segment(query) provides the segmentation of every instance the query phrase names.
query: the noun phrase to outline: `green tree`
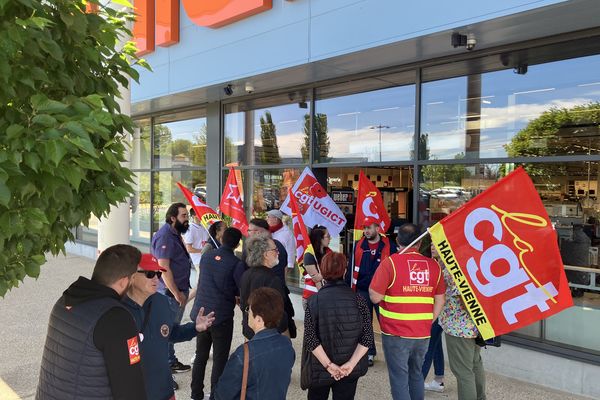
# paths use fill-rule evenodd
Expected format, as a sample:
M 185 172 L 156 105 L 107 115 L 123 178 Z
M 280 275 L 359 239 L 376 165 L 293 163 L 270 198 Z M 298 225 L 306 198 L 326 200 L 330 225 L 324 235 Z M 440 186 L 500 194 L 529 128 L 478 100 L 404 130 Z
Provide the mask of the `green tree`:
M 328 136 L 328 130 L 327 115 L 322 113 L 317 113 L 314 118 L 315 148 L 318 149 L 315 155 L 320 163 L 329 161 L 330 140 Z M 304 162 L 309 162 L 310 137 L 311 133 L 310 114 L 306 113 L 304 117 L 305 122 L 304 125 L 304 141 L 301 150 L 302 157 Z
M 119 47 L 119 38 L 131 36 L 127 26 L 133 19 L 132 13 L 98 5 L 98 13 L 86 13 L 84 0 L 13 0 L 0 2 L 0 170 L 0 273 L 0 297 L 26 277 L 37 277 L 48 251 L 55 255 L 64 250 L 64 242 L 73 239 L 72 229 L 83 223 L 87 224 L 91 214 L 101 217 L 109 211 L 110 205 L 124 201 L 131 193 L 132 173 L 120 164 L 126 160 L 127 132 L 132 132 L 133 124 L 130 118 L 122 114 L 116 100 L 119 96 L 121 85 L 127 87 L 129 76 L 137 80 L 138 74 L 133 64 L 147 65 L 135 57 L 135 46 L 131 41 Z
M 261 138 L 262 143 L 261 164 L 280 164 L 281 160 L 277 143 L 276 128 L 272 120 L 272 116 L 270 112 L 266 111 L 264 116 L 260 116 Z
M 504 146 L 509 157 L 534 157 L 560 155 L 589 154 L 597 148 L 598 138 L 598 132 L 600 128 L 600 102 L 593 102 L 581 105 L 570 108 L 560 108 L 554 107 L 544 112 L 516 134 L 509 143 Z M 536 178 L 536 182 L 550 183 L 553 177 L 567 175 L 567 165 L 563 163 L 547 163 L 541 164 L 531 163 L 523 166 L 529 175 Z M 505 166 L 501 167 L 501 172 L 505 173 Z

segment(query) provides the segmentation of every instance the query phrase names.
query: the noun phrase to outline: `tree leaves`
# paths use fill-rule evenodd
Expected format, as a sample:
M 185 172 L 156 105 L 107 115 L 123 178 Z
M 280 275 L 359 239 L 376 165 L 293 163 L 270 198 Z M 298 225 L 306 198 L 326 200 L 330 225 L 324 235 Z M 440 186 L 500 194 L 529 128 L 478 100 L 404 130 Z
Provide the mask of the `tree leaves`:
M 133 65 L 147 65 L 135 57 L 135 47 L 130 43 L 118 46 L 119 38 L 129 35 L 127 25 L 133 18 L 132 13 L 101 6 L 96 14 L 86 14 L 84 0 L 55 0 L 48 2 L 26 0 L 0 1 L 0 12 L 2 16 L 0 40 L 0 225 L 0 297 L 27 276 L 37 278 L 47 253 L 56 254 L 64 249 L 64 243 L 73 238 L 72 229 L 88 221 L 91 214 L 100 216 L 108 212 L 110 205 L 123 201 L 132 191 L 130 185 L 132 173 L 121 164 L 126 152 L 125 133 L 132 131 L 132 119 L 120 113 L 117 101 L 121 85 L 128 85 L 128 78 L 139 76 Z

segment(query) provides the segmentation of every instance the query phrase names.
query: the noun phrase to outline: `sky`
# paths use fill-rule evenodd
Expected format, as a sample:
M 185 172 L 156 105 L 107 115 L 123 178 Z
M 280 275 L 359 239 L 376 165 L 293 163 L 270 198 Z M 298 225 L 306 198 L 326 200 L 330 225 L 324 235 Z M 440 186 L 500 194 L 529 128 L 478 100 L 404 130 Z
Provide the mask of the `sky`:
M 504 145 L 531 121 L 552 107 L 569 107 L 600 101 L 600 55 L 530 66 L 526 75 L 515 74 L 512 69 L 482 74 L 481 115 L 481 142 L 480 157 L 485 158 L 506 156 Z M 364 159 L 371 161 L 409 160 L 413 146 L 415 101 L 415 85 L 407 85 L 317 101 L 315 112 L 327 114 L 330 143 L 329 156 L 338 159 Z M 465 150 L 467 77 L 459 77 L 424 83 L 422 89 L 422 110 L 421 131 L 429 135 L 430 158 L 451 159 Z M 254 111 L 255 145 L 261 146 L 259 118 L 270 111 L 277 129 L 279 152 L 283 158 L 301 158 L 301 149 L 304 139 L 304 116 L 311 111 L 291 103 Z M 206 118 L 168 123 L 174 140 L 182 138 L 192 140 L 206 123 Z M 245 113 L 231 113 L 225 117 L 225 132 L 234 144 L 242 145 L 244 141 Z

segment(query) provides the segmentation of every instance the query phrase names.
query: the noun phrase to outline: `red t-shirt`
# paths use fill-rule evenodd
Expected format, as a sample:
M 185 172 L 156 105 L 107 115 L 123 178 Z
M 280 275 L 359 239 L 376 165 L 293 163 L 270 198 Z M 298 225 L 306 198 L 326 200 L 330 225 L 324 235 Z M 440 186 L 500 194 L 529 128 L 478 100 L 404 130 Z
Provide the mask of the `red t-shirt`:
M 374 259 L 376 255 L 377 250 L 379 246 L 379 241 L 375 243 L 370 243 L 372 242 L 367 241 L 368 245 L 371 255 L 371 259 Z
M 446 289 L 445 284 L 440 267 L 436 261 L 418 253 L 416 249 L 410 249 L 403 254 L 395 254 L 382 261 L 371 282 L 370 288 L 378 293 L 394 297 L 417 297 L 422 300 L 415 302 L 393 302 L 387 303 L 384 299 L 380 304 L 380 322 L 383 333 L 398 336 L 416 338 L 428 338 L 430 334 L 432 319 L 427 318 L 414 320 L 397 317 L 398 315 L 413 314 L 427 315 L 433 313 L 433 296 L 444 294 Z

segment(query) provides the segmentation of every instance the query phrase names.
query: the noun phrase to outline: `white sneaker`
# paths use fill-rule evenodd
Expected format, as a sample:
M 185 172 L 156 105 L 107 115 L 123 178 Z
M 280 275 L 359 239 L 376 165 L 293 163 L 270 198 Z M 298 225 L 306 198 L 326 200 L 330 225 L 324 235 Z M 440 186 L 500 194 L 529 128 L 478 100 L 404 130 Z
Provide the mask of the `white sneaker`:
M 193 366 L 196 357 L 195 353 L 191 358 L 190 360 L 190 364 L 192 364 Z
M 425 383 L 424 388 L 428 391 L 439 392 L 443 392 L 444 390 L 444 384 L 434 380 L 433 380 L 428 383 Z
M 204 400 L 210 400 L 210 393 L 207 393 L 206 395 L 205 393 Z

